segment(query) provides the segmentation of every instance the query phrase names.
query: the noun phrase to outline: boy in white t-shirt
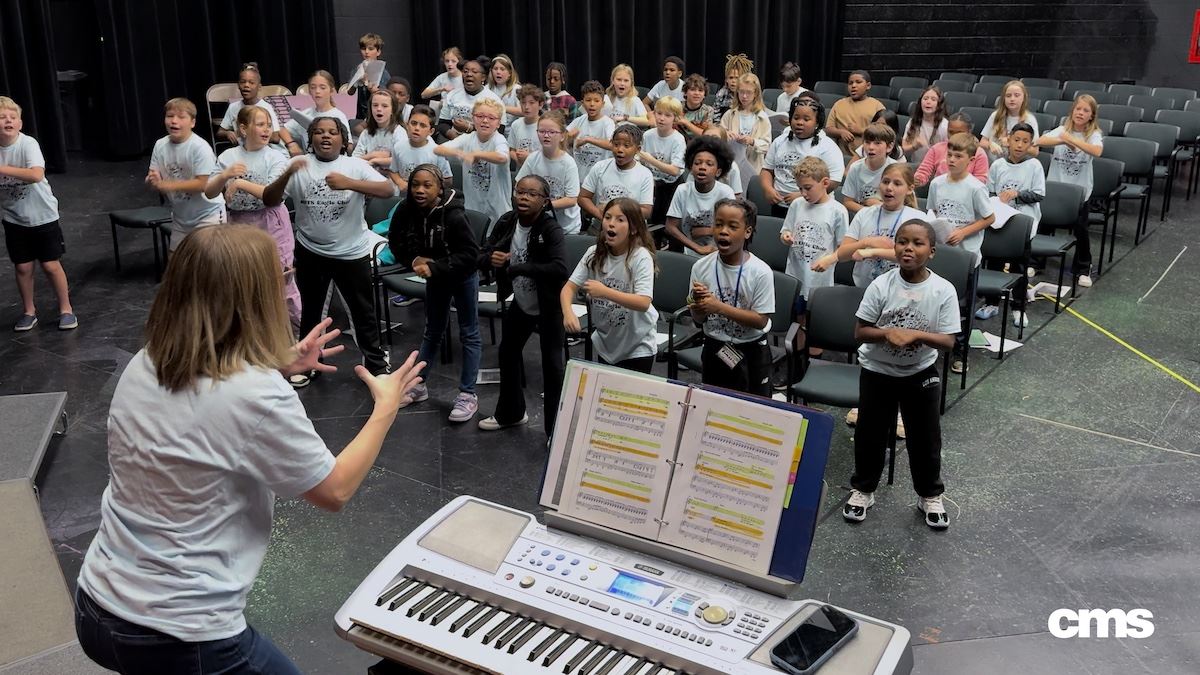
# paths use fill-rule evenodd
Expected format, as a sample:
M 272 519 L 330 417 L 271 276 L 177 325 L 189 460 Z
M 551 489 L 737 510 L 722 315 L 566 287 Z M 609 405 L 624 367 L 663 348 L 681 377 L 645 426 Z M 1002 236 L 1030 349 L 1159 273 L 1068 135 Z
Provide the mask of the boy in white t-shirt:
M 669 56 L 664 60 L 663 71 L 663 78 L 649 90 L 643 100 L 643 104 L 647 110 L 653 110 L 657 101 L 666 96 L 671 96 L 681 103 L 684 99 L 683 86 L 683 75 L 686 70 L 685 63 L 681 58 L 674 56 Z
M 1001 158 L 991 164 L 987 189 L 1002 202 L 1031 217 L 1033 224 L 1030 235 L 1035 236 L 1040 218 L 1040 202 L 1045 198 L 1045 177 L 1041 163 L 1028 154 L 1036 133 L 1032 126 L 1023 122 L 1018 122 L 1009 131 L 1007 138 L 1007 157 Z M 1021 327 L 1029 325 L 1024 311 L 1026 299 L 1027 277 L 1022 274 L 1013 290 L 1014 309 L 1012 313 L 1014 326 Z M 986 320 L 999 313 L 999 297 L 985 297 L 985 303 L 976 313 L 977 319 Z M 1006 261 L 988 261 L 988 269 L 1000 269 Z M 1007 261 L 1021 267 L 1025 260 Z
M 580 183 L 584 180 L 592 167 L 601 160 L 612 157 L 610 140 L 616 127 L 615 122 L 609 117 L 603 114 L 604 100 L 604 88 L 597 80 L 589 80 L 581 87 L 581 103 L 585 113 L 571 121 L 568 127 L 568 146 L 573 148 L 573 155 L 578 166 Z
M 684 158 L 686 143 L 682 134 L 674 128 L 677 120 L 683 117 L 682 104 L 672 96 L 663 96 L 654 105 L 655 130 L 643 135 L 642 150 L 638 155 L 640 162 L 650 170 L 654 179 L 654 202 L 649 222 L 653 224 L 663 224 L 669 204 L 684 174 Z
M 392 152 L 392 162 L 389 168 L 389 177 L 402 197 L 407 193 L 409 175 L 418 165 L 428 163 L 441 168 L 445 183 L 448 187 L 453 179 L 452 169 L 445 158 L 434 153 L 437 144 L 430 139 L 434 131 L 433 125 L 436 119 L 436 115 L 430 106 L 418 105 L 412 109 L 406 126 L 407 134 L 395 134 Z
M 775 112 L 786 114 L 790 113 L 791 102 L 800 94 L 809 90 L 802 87 L 801 71 L 798 65 L 790 61 L 782 66 L 780 70 L 780 81 L 782 90 L 775 102 Z
M 896 138 L 895 132 L 885 124 L 878 123 L 868 126 L 863 135 L 864 160 L 852 164 L 845 172 L 845 179 L 842 189 L 844 206 L 851 215 L 866 207 L 881 203 L 878 197 L 879 185 L 883 170 L 889 165 L 896 162 L 891 156 L 895 146 Z
M 145 182 L 167 197 L 172 207 L 172 252 L 176 249 L 183 238 L 195 228 L 224 223 L 226 216 L 224 201 L 219 198 L 208 198 L 203 193 L 210 175 L 216 172 L 216 158 L 211 147 L 192 132 L 196 119 L 196 107 L 189 99 L 174 98 L 166 102 L 164 108 L 167 136 L 158 140 L 155 144 Z
M 45 177 L 45 159 L 36 140 L 22 133 L 22 110 L 14 100 L 0 95 L 0 213 L 9 257 L 15 267 L 18 289 L 23 307 L 22 315 L 14 326 L 16 333 L 31 330 L 37 323 L 34 289 L 34 261 L 39 262 L 57 296 L 59 309 L 58 330 L 71 330 L 79 326 L 69 298 L 67 279 L 60 260 L 66 249 L 59 221 L 58 204 Z
M 530 154 L 537 151 L 540 145 L 537 135 L 538 122 L 544 100 L 544 93 L 538 86 L 530 84 L 525 84 L 518 90 L 517 96 L 523 116 L 512 121 L 506 133 L 510 157 L 516 165 L 519 170 Z
M 492 98 L 481 97 L 475 102 L 472 113 L 474 131 L 461 135 L 450 141 L 434 148 L 434 153 L 443 157 L 455 157 L 461 160 L 464 173 L 464 200 L 466 209 L 484 213 L 492 224 L 511 209 L 512 176 L 509 170 L 509 148 L 503 136 L 497 132 L 505 111 L 503 103 L 494 94 Z M 464 77 L 468 77 L 471 61 L 464 68 Z

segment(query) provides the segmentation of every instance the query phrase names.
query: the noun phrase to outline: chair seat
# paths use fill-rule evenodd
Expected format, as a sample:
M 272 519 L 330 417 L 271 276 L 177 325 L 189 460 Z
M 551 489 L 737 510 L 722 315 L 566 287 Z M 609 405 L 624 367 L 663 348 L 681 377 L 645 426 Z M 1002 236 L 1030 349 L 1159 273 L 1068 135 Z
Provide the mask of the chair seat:
M 478 315 L 482 318 L 486 318 L 490 319 L 501 318 L 504 314 L 504 310 L 500 302 L 478 302 L 477 307 Z
M 1176 155 L 1175 162 L 1187 162 L 1192 160 L 1195 154 L 1195 149 L 1181 149 Z
M 401 273 L 390 275 L 382 277 L 384 286 L 393 292 L 409 297 L 424 299 L 426 296 L 427 285 L 423 283 L 413 281 L 408 278 L 412 273 Z
M 695 347 L 676 351 L 677 360 L 679 364 L 687 368 L 696 372 L 702 372 L 702 347 Z
M 839 407 L 851 408 L 859 405 L 859 380 L 861 367 L 857 365 L 833 363 L 822 361 L 812 361 L 802 380 L 790 386 L 792 394 L 806 403 L 831 405 Z
M 982 295 L 1001 295 L 1012 289 L 1022 275 L 987 269 L 979 269 L 977 283 L 977 294 Z
M 1122 198 L 1139 198 L 1148 193 L 1149 186 L 1141 184 L 1129 183 L 1124 183 L 1123 185 L 1124 189 L 1121 194 Z
M 169 208 L 161 206 L 148 206 L 139 208 L 114 211 L 109 214 L 111 223 L 122 227 L 135 228 L 150 228 L 171 222 L 172 213 Z
M 1054 256 L 1061 255 L 1076 244 L 1073 238 L 1053 236 L 1049 235 L 1036 235 L 1031 242 L 1031 255 L 1038 257 Z
M 1159 179 L 1166 178 L 1169 174 L 1169 167 L 1162 165 L 1156 165 L 1154 168 L 1154 178 Z

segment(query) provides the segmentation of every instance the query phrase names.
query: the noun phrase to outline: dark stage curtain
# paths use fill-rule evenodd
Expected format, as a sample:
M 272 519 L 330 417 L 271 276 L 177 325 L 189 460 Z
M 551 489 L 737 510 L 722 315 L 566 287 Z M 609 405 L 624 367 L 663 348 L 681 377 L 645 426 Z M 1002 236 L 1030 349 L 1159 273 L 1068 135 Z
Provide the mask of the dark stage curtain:
M 688 73 L 699 72 L 719 84 L 723 79 L 725 54 L 745 52 L 753 61 L 764 88 L 778 87 L 778 69 L 785 61 L 797 61 L 807 83 L 836 76 L 840 63 L 842 1 L 834 0 L 532 0 L 493 1 L 489 0 L 441 0 L 413 3 L 413 62 L 418 76 L 414 85 L 421 88 L 441 70 L 440 50 L 455 44 L 470 58 L 482 54 L 506 53 L 512 57 L 522 80 L 542 84 L 544 66 L 551 61 L 563 61 L 568 67 L 568 90 L 575 93 L 586 79 L 597 79 L 607 87 L 612 66 L 623 61 L 633 66 L 638 85 L 651 86 L 660 79 L 663 58 L 673 54 L 685 59 Z
M 207 136 L 206 91 L 215 82 L 235 82 L 242 63 L 257 61 L 265 84 L 283 84 L 292 90 L 316 68 L 337 68 L 332 0 L 156 0 L 152 3 L 132 0 L 95 0 L 102 45 L 103 100 L 101 106 L 109 155 L 133 156 L 148 150 L 164 133 L 162 106 L 169 98 L 183 96 L 193 100 L 199 110 L 196 131 Z
M 0 0 L 0 94 L 12 97 L 23 110 L 23 132 L 38 139 L 46 160 L 48 171 L 60 172 L 66 169 L 66 145 L 63 128 L 63 113 L 60 100 L 48 0 Z

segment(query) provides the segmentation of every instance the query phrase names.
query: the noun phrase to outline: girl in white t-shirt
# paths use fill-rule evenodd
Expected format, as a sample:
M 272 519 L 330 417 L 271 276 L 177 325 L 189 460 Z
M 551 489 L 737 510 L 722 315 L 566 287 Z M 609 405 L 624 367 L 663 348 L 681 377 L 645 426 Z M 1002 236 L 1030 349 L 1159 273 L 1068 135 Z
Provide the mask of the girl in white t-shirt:
M 771 124 L 763 101 L 761 84 L 757 76 L 751 73 L 743 75 L 738 79 L 736 95 L 732 107 L 720 118 L 720 125 L 726 129 L 729 139 L 745 147 L 745 157 L 749 165 L 757 172 L 762 168 L 764 157 L 771 143 Z
M 652 305 L 655 270 L 654 254 L 655 246 L 638 203 L 626 197 L 611 200 L 605 208 L 597 243 L 589 248 L 560 292 L 564 328 L 569 335 L 581 332 L 580 320 L 570 308 L 580 290 L 589 300 L 590 325 L 594 328 L 591 340 L 601 363 L 647 373 L 651 372 L 658 349 L 656 339 L 657 311 Z
M 990 162 L 1008 155 L 1007 144 L 1008 135 L 1013 126 L 1022 122 L 1030 125 L 1034 131 L 1034 143 L 1027 151 L 1028 155 L 1033 156 L 1037 154 L 1036 142 L 1040 134 L 1037 119 L 1028 108 L 1029 97 L 1025 85 L 1017 79 L 1006 84 L 994 110 L 982 127 L 980 146 L 988 152 Z
M 578 204 L 580 184 L 575 160 L 566 152 L 567 140 L 567 126 L 564 115 L 561 110 L 552 110 L 543 115 L 536 125 L 537 135 L 541 149 L 529 155 L 515 177 L 516 182 L 529 175 L 541 176 L 549 186 L 551 205 L 554 209 L 558 221 L 565 233 L 574 234 L 581 230 L 581 210 Z
M 271 119 L 272 127 L 271 143 L 278 143 L 280 126 L 274 110 L 269 103 L 263 101 L 260 95 L 261 81 L 261 74 L 256 62 L 250 62 L 243 65 L 239 75 L 237 86 L 243 99 L 230 103 L 220 124 L 220 129 L 217 134 L 217 138 L 236 145 L 239 137 L 237 126 L 238 113 L 246 106 L 258 106 L 267 111 Z
M 397 129 L 402 135 L 405 131 L 400 126 L 400 107 L 394 94 L 386 89 L 378 89 L 369 97 L 369 107 L 370 115 L 364 131 L 359 138 L 352 155 L 366 161 L 377 169 L 381 174 L 386 175 L 392 162 L 392 154 Z
M 473 131 L 460 135 L 444 144 L 435 147 L 433 151 L 436 155 L 448 158 L 457 158 L 462 162 L 463 172 L 465 205 L 467 209 L 484 213 L 493 224 L 503 215 L 511 210 L 512 175 L 509 170 L 509 150 L 506 140 L 498 131 L 505 108 L 498 99 L 480 97 L 472 106 Z
M 460 64 L 465 60 L 462 52 L 456 45 L 442 51 L 442 60 L 446 71 L 438 75 L 421 93 L 421 98 L 426 100 L 439 97 L 457 88 L 462 88 L 461 70 L 459 68 Z
M 217 172 L 210 176 L 205 188 L 205 196 L 211 199 L 223 192 L 230 222 L 251 224 L 269 233 L 277 244 L 279 259 L 284 275 L 284 296 L 293 327 L 299 327 L 301 317 L 301 303 L 295 280 L 293 265 L 295 242 L 288 210 L 284 204 L 268 207 L 262 201 L 263 188 L 281 176 L 287 167 L 288 160 L 286 156 L 267 145 L 271 135 L 271 121 L 265 111 L 255 106 L 242 108 L 237 117 L 236 126 L 240 144 L 226 150 L 217 158 Z
M 504 102 L 506 113 L 506 125 L 511 118 L 522 114 L 521 106 L 518 96 L 521 86 L 517 72 L 510 57 L 504 54 L 498 54 L 492 58 L 485 85 Z
M 689 171 L 690 180 L 677 189 L 668 208 L 665 227 L 672 244 L 671 248 L 700 256 L 715 252 L 712 227 L 715 204 L 722 199 L 735 197 L 733 188 L 721 181 L 733 165 L 733 159 L 728 144 L 713 136 L 705 134 L 692 140 L 685 151 L 684 162 Z
M 786 217 L 791 203 L 802 198 L 795 177 L 795 167 L 808 156 L 820 157 L 828 169 L 830 182 L 834 188 L 844 180 L 844 161 L 839 147 L 828 135 L 820 133 L 825 124 L 825 108 L 815 96 L 806 93 L 798 95 L 792 102 L 789 117 L 790 130 L 786 133 L 782 133 L 771 142 L 759 173 L 765 197 L 772 203 L 771 216 Z
M 1090 276 L 1091 258 L 1089 229 L 1087 222 L 1087 204 L 1093 189 L 1093 158 L 1101 156 L 1103 149 L 1103 138 L 1097 122 L 1098 106 L 1095 98 L 1087 94 L 1078 94 L 1075 99 L 1071 115 L 1064 124 L 1038 138 L 1037 143 L 1040 147 L 1053 148 L 1053 153 L 1046 180 L 1070 183 L 1081 186 L 1084 191 L 1084 198 L 1079 208 L 1079 217 L 1074 228 L 1076 242 L 1073 269 L 1078 276 L 1077 283 L 1085 288 L 1093 285 Z
M 654 181 L 650 170 L 636 160 L 641 151 L 643 134 L 641 129 L 631 124 L 623 123 L 613 133 L 611 138 L 612 158 L 602 160 L 593 165 L 581 184 L 579 203 L 586 217 L 601 220 L 603 216 L 601 206 L 618 197 L 629 196 L 642 205 L 644 215 L 648 218 L 651 212 L 654 198 Z
M 634 73 L 632 67 L 622 63 L 613 68 L 610 75 L 610 84 L 605 93 L 603 112 L 619 125 L 626 122 L 643 127 L 653 126 L 643 103 L 637 96 L 637 91 L 634 85 Z
M 940 88 L 931 85 L 925 88 L 920 97 L 913 105 L 909 112 L 910 118 L 901 142 L 902 151 L 907 156 L 913 158 L 913 162 L 919 164 L 930 147 L 948 139 L 948 114 L 943 94 Z

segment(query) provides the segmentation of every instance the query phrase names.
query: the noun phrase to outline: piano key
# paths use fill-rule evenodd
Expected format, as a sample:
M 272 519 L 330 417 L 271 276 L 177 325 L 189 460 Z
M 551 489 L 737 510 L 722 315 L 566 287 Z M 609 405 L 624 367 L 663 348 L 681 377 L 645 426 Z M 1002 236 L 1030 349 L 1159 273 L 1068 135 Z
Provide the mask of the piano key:
M 546 656 L 543 662 L 543 667 L 549 667 L 570 648 L 578 644 L 582 637 L 572 634 L 567 634 L 567 638 L 559 643 L 557 647 Z
M 376 606 L 381 606 L 403 591 L 407 587 L 414 583 L 420 583 L 409 577 L 405 577 L 378 598 L 376 602 Z
M 510 614 L 508 616 L 485 633 L 481 644 L 488 645 L 494 639 L 507 631 L 511 625 L 519 621 L 522 618 L 515 614 Z
M 608 675 L 616 671 L 613 670 L 621 663 L 630 658 L 629 655 L 623 652 L 617 652 L 596 671 L 596 675 Z
M 658 675 L 664 671 L 664 666 L 657 664 L 653 664 L 653 667 L 644 675 Z
M 401 595 L 390 602 L 388 606 L 388 611 L 393 611 L 414 597 L 423 590 L 427 590 L 433 587 L 419 581 Z
M 417 620 L 422 622 L 431 616 L 439 612 L 453 600 L 460 597 L 456 593 L 450 592 L 443 597 L 419 612 Z
M 637 659 L 624 673 L 624 675 L 637 675 L 642 668 L 649 663 L 646 658 L 642 657 Z
M 601 645 L 601 648 L 595 652 L 593 656 L 580 668 L 579 675 L 590 675 L 599 664 L 610 656 L 616 650 L 612 647 L 608 647 Z
M 470 600 L 464 596 L 460 596 L 439 613 L 432 617 L 429 623 L 432 626 L 437 626 L 446 618 L 452 614 Z
M 601 646 L 597 641 L 588 641 L 588 643 L 577 653 L 572 658 L 568 660 L 563 670 L 564 674 L 570 673 L 576 669 L 588 656 L 591 653 Z
M 478 619 L 470 625 L 463 631 L 462 636 L 468 638 L 486 624 L 496 617 L 502 611 L 496 607 L 492 607 Z
M 436 591 L 418 601 L 408 608 L 405 616 L 412 617 L 420 611 L 438 600 L 442 597 L 449 594 L 449 590 L 437 589 Z
M 538 623 L 534 623 L 523 633 L 512 642 L 508 649 L 508 654 L 514 654 L 533 638 L 537 634 L 544 630 L 550 630 L 545 625 Z
M 495 649 L 501 649 L 511 641 L 534 621 L 528 618 L 523 618 L 498 637 L 493 645 Z
M 478 603 L 464 614 L 455 619 L 451 624 L 449 630 L 452 633 L 456 632 L 464 625 L 471 621 L 489 606 L 484 603 Z
M 536 661 L 540 656 L 544 652 L 548 649 L 566 633 L 565 629 L 558 628 L 534 648 L 530 653 L 526 659 L 532 662 Z

